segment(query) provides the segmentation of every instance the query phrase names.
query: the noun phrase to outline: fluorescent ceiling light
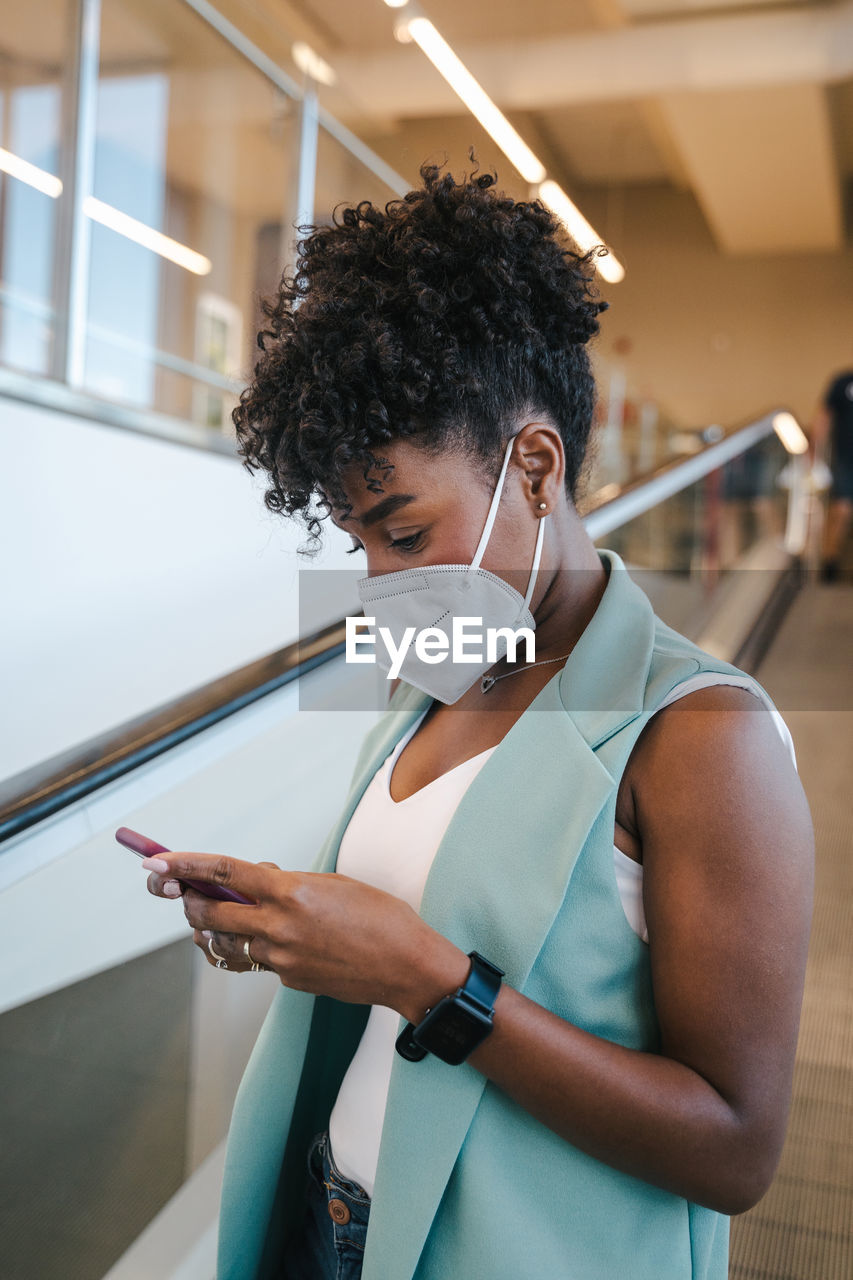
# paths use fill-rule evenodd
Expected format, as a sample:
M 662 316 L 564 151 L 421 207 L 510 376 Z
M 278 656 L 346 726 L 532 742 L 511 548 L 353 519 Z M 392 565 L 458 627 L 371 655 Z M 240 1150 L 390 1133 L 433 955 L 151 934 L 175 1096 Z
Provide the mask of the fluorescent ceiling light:
M 208 275 L 212 269 L 212 262 L 203 255 L 192 250 L 171 238 L 105 203 L 90 196 L 83 201 L 83 212 L 92 219 L 197 275 Z M 0 148 L 0 170 L 55 199 L 61 194 L 63 187 L 61 179 L 37 167 L 8 151 Z
M 94 197 L 90 196 L 83 201 L 83 210 L 90 218 L 197 275 L 208 275 L 213 266 L 209 259 Z
M 61 193 L 63 184 L 59 178 L 4 149 L 0 148 L 0 170 L 53 198 L 57 198 Z
M 327 63 L 305 42 L 297 42 L 292 47 L 292 56 L 295 63 L 304 73 L 322 84 L 331 85 L 336 84 L 337 76 L 331 66 Z
M 550 179 L 541 183 L 539 187 L 539 194 L 544 203 L 561 219 L 570 235 L 582 252 L 586 252 L 594 245 L 602 243 L 601 239 L 559 185 Z M 595 258 L 596 269 L 605 280 L 612 283 L 619 283 L 624 277 L 626 271 L 611 252 L 607 257 Z
M 398 22 L 397 35 L 414 40 L 528 183 L 537 185 L 540 197 L 562 221 L 570 235 L 584 252 L 602 240 L 557 183 L 548 179 L 545 168 L 428 19 L 418 16 Z M 624 278 L 624 269 L 612 253 L 608 257 L 595 260 L 596 271 L 606 280 L 615 284 Z M 385 0 L 391 8 L 402 7 L 408 0 Z
M 808 440 L 797 421 L 791 413 L 786 411 L 775 414 L 772 421 L 774 429 L 785 448 L 790 454 L 801 454 L 806 452 L 808 448 Z
M 407 30 L 436 68 L 482 125 L 528 183 L 541 183 L 547 174 L 545 168 L 428 19 L 416 16 L 404 24 Z
M 400 8 L 405 7 L 409 0 L 384 0 L 387 6 L 393 8 Z

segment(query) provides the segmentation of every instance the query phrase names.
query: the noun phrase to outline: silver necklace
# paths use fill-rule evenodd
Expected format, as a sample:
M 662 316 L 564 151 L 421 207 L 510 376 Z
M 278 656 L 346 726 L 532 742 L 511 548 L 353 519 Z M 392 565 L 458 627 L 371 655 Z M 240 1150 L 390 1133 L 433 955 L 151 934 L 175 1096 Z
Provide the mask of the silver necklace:
M 567 654 L 555 658 L 543 660 L 525 665 L 514 670 L 498 676 L 482 675 L 480 683 L 481 690 L 484 694 L 490 690 L 496 681 L 507 678 L 512 675 L 517 674 L 532 667 L 563 660 L 567 658 L 571 654 Z

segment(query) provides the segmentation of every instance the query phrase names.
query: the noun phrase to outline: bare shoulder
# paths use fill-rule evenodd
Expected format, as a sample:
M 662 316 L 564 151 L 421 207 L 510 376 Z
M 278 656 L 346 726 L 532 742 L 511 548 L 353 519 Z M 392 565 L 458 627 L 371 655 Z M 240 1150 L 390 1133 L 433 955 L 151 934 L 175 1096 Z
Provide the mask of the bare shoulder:
M 764 701 L 745 688 L 729 685 L 712 685 L 687 693 L 652 716 L 640 735 L 624 771 L 623 788 L 627 804 L 636 826 L 644 802 L 647 814 L 652 803 L 657 807 L 664 793 L 673 791 L 677 779 L 693 798 L 707 781 L 704 771 L 712 767 L 715 778 L 723 767 L 732 782 L 757 783 L 762 776 L 774 791 L 793 786 L 807 810 L 805 796 L 790 753 Z
M 766 763 L 778 770 L 778 776 L 799 781 L 793 762 L 765 703 L 747 689 L 730 685 L 711 685 L 686 694 L 653 715 L 639 736 L 624 770 L 618 793 L 617 821 L 636 840 L 640 840 L 639 811 L 644 804 L 647 815 L 652 807 L 660 813 L 661 786 L 666 793 L 670 788 L 672 759 L 679 761 L 687 770 L 680 775 L 690 794 L 702 783 L 699 751 L 716 752 L 724 760 L 728 754 L 727 744 L 734 735 L 744 745 L 747 733 L 753 750 L 758 746 Z
M 772 902 L 776 926 L 791 939 L 806 940 L 811 909 L 814 860 L 814 833 L 809 803 L 791 755 L 765 702 L 746 689 L 723 685 L 694 690 L 655 714 L 645 727 L 630 762 L 631 816 L 643 851 L 645 908 L 650 934 L 657 928 L 658 941 L 679 936 L 684 922 L 690 919 L 694 942 L 699 931 L 711 953 L 719 947 L 721 936 L 734 930 L 737 923 L 748 932 L 759 923 L 772 936 L 768 913 Z
M 691 1066 L 716 1086 L 756 1135 L 756 1147 L 773 1168 L 780 1152 L 793 1068 L 812 909 L 814 834 L 808 802 L 785 742 L 764 702 L 748 691 L 733 686 L 710 686 L 685 696 L 651 717 L 632 774 L 633 797 L 643 850 L 645 911 L 649 932 L 653 987 L 665 1054 Z
M 650 936 L 656 936 L 659 952 L 674 946 L 712 968 L 721 964 L 728 948 L 743 961 L 766 945 L 769 955 L 778 946 L 790 948 L 803 958 L 810 920 L 814 853 L 814 833 L 809 805 L 795 765 L 765 703 L 749 691 L 732 686 L 710 686 L 684 696 L 652 717 L 642 734 L 642 747 L 631 769 L 634 815 L 643 847 L 645 907 Z

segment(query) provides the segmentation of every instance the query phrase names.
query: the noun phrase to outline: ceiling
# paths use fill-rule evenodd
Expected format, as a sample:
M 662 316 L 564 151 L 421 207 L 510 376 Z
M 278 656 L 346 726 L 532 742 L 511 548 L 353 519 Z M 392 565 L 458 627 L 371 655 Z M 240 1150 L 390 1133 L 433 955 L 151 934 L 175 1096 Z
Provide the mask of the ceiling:
M 846 178 L 853 174 L 853 0 L 830 4 L 727 0 L 523 0 L 422 0 L 422 9 L 570 195 L 583 187 L 665 182 L 693 193 L 719 251 L 733 255 L 838 250 L 844 243 L 843 192 Z M 230 0 L 235 4 L 311 43 L 336 71 L 337 84 L 321 91 L 324 105 L 412 181 L 418 166 L 411 161 L 430 121 L 457 122 L 475 136 L 469 113 L 415 44 L 400 44 L 392 34 L 398 15 L 379 0 Z
M 717 250 L 730 255 L 839 251 L 845 242 L 844 194 L 853 170 L 853 0 L 824 4 L 803 0 L 505 0 L 420 0 L 422 8 L 571 197 L 603 189 L 612 214 L 597 232 L 611 236 L 616 255 L 620 212 L 633 184 L 664 184 L 693 196 Z M 449 152 L 454 169 L 474 142 L 480 163 L 497 169 L 501 185 L 517 196 L 528 190 L 419 48 L 393 38 L 398 13 L 379 0 L 214 0 L 215 6 L 291 76 L 301 76 L 291 57 L 294 41 L 306 41 L 334 68 L 336 85 L 321 88 L 322 104 L 414 186 L 422 160 Z M 105 0 L 101 53 L 106 73 L 149 67 L 168 71 L 174 87 L 170 152 L 185 181 L 232 192 L 249 209 L 274 208 L 280 199 L 282 132 L 291 128 L 286 101 L 271 98 L 268 84 L 179 0 Z M 59 0 L 30 0 L 0 41 L 0 76 L 40 77 L 49 65 L 61 68 L 68 38 Z

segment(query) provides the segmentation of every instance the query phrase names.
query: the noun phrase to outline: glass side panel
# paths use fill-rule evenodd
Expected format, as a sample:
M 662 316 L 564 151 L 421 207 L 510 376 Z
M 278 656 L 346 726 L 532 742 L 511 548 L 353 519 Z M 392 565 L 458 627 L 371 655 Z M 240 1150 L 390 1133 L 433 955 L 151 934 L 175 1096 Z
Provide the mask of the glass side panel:
M 718 605 L 723 587 L 743 572 L 751 574 L 756 592 L 768 585 L 776 570 L 763 567 L 773 561 L 773 550 L 784 546 L 789 495 L 784 470 L 790 458 L 774 431 L 748 450 L 626 524 L 596 540 L 597 544 L 617 551 L 654 604 L 656 611 L 669 625 L 695 639 Z
M 0 1015 L 0 1163 L 4 1192 L 2 1208 L 3 1274 L 18 1280 L 91 1280 L 104 1274 L 184 1181 L 187 1160 L 193 943 L 189 939 L 167 946 Z
M 92 227 L 85 374 L 86 388 L 109 399 L 170 414 L 230 434 L 230 411 L 251 370 L 259 321 L 258 298 L 276 285 L 282 227 L 296 172 L 297 107 L 187 7 L 162 0 L 103 0 L 94 188 L 85 206 Z
M 593 449 L 589 467 L 592 487 L 599 488 L 607 484 L 625 484 L 639 476 L 647 474 L 663 463 L 684 452 L 694 433 L 683 432 L 667 409 L 664 399 L 649 386 L 635 384 L 619 360 L 605 355 L 593 342 L 589 350 L 597 391 L 593 431 Z
M 14 20 L 3 23 L 3 57 L 0 61 L 0 363 L 43 376 L 50 371 L 56 334 L 55 290 L 57 232 L 62 201 L 61 158 L 63 118 L 63 83 L 67 72 L 69 24 L 67 5 L 60 0 L 36 0 L 15 7 Z

